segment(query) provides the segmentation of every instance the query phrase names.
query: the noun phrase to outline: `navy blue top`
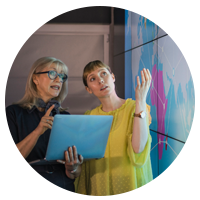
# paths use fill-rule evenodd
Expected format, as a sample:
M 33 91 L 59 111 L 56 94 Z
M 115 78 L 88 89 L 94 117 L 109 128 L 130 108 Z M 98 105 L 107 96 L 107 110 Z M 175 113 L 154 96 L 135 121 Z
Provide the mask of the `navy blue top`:
M 74 188 L 73 184 L 74 180 L 69 179 L 65 174 L 65 169 L 63 164 L 59 164 L 51 166 L 54 172 L 52 173 L 47 173 L 50 169 L 45 170 L 41 167 L 34 167 L 24 168 L 24 163 L 26 162 L 44 158 L 46 153 L 49 138 L 50 134 L 50 129 L 47 129 L 39 138 L 35 146 L 31 152 L 21 165 L 16 169 L 12 171 L 4 171 L 4 196 L 74 196 Z M 13 146 L 21 141 L 34 130 L 35 130 L 45 113 L 40 111 L 34 106 L 31 110 L 22 108 L 18 105 L 10 105 L 4 110 L 3 121 L 3 142 Z M 65 111 L 59 114 L 70 114 Z M 20 169 L 23 167 L 23 170 Z
M 8 124 L 11 134 L 15 143 L 16 144 L 20 142 L 21 141 L 33 131 L 36 129 L 41 120 L 45 113 L 40 111 L 34 106 L 31 110 L 25 109 L 21 107 L 18 105 L 11 105 L 6 108 L 6 112 Z M 39 138 L 35 146 L 29 155 L 26 159 L 28 162 L 33 161 L 39 159 L 44 159 L 45 157 L 46 152 L 49 138 L 50 134 L 50 129 L 47 129 Z M 61 114 L 69 114 L 69 113 L 65 111 L 60 113 Z

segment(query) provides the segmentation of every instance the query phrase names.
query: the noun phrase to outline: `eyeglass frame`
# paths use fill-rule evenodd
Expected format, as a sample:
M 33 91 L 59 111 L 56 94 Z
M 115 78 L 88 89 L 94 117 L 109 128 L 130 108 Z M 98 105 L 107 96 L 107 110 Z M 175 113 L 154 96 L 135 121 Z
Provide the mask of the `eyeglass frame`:
M 59 78 L 62 79 L 62 83 L 64 83 L 68 78 L 67 74 L 63 74 L 66 75 L 66 79 L 64 81 L 60 76 L 62 74 L 58 73 L 57 72 L 54 70 L 48 70 L 50 71 L 39 72 L 33 74 L 41 74 L 48 73 L 48 77 L 52 80 L 55 80 L 59 75 Z M 58 75 L 53 79 L 50 78 L 49 72 L 50 72 L 53 71 L 57 73 L 56 74 Z

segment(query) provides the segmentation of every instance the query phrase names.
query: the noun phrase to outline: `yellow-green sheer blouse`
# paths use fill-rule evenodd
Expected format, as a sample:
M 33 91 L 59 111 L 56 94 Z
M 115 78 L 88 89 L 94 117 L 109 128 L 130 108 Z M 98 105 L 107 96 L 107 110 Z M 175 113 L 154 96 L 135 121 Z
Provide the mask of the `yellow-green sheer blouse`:
M 90 195 L 96 195 L 100 196 L 105 195 L 112 195 L 127 192 L 133 190 L 142 186 L 149 182 L 153 179 L 152 174 L 151 163 L 150 159 L 151 139 L 150 133 L 148 133 L 148 140 L 144 149 L 141 153 L 137 154 L 133 151 L 131 142 L 133 126 L 133 121 L 135 109 L 135 101 L 131 99 L 127 99 L 125 103 L 118 109 L 113 111 L 107 112 L 102 111 L 102 105 L 96 108 L 91 111 L 88 111 L 84 114 L 91 115 L 113 115 L 113 121 L 111 129 L 109 136 L 104 158 L 97 160 L 93 160 L 85 161 L 82 166 L 82 171 L 80 176 L 76 179 L 75 184 L 75 191 L 78 193 Z M 151 117 L 149 113 L 146 118 L 146 122 L 148 126 L 151 122 Z M 150 113 L 150 106 L 147 105 L 147 112 Z

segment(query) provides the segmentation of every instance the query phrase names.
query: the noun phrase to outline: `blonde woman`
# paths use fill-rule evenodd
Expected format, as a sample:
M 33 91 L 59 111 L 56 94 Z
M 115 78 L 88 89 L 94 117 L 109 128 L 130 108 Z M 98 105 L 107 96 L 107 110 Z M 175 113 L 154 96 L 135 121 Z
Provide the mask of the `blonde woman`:
M 61 107 L 61 104 L 67 96 L 68 90 L 68 85 L 67 81 L 68 75 L 68 68 L 62 61 L 52 57 L 44 57 L 39 59 L 33 64 L 28 76 L 25 93 L 24 97 L 16 103 L 7 107 L 6 109 L 7 119 L 11 134 L 17 147 L 24 158 L 29 162 L 39 159 L 44 159 L 50 134 L 50 130 L 52 126 L 54 117 L 53 116 L 58 113 L 61 114 L 70 114 Z M 65 165 L 61 164 L 44 165 L 32 166 L 38 173 L 51 182 L 61 187 L 70 191 L 74 191 L 74 179 L 80 174 L 81 168 L 80 164 L 82 163 L 83 159 L 81 155 L 77 156 L 76 147 L 71 147 L 65 153 Z
M 83 162 L 81 174 L 75 181 L 76 188 L 76 192 L 83 194 L 102 196 L 118 194 L 130 191 L 140 187 L 153 180 L 150 157 L 151 137 L 149 131 L 149 125 L 151 121 L 150 108 L 146 103 L 146 98 L 151 82 L 151 75 L 149 70 L 143 69 L 141 72 L 141 77 L 142 83 L 140 83 L 140 79 L 138 75 L 137 79 L 137 83 L 135 100 L 129 99 L 125 100 L 117 96 L 115 89 L 115 77 L 108 66 L 97 60 L 89 63 L 85 66 L 83 74 L 83 82 L 87 91 L 91 94 L 95 95 L 100 101 L 101 105 L 94 109 L 85 113 L 89 115 L 113 115 L 113 122 L 109 136 L 104 158 L 97 160 L 91 160 Z

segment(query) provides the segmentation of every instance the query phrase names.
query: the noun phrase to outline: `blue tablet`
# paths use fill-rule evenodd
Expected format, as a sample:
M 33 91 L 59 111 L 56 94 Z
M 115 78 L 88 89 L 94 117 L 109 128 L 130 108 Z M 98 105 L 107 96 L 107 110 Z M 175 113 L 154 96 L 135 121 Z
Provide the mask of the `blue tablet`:
M 66 115 L 58 114 L 54 116 L 54 120 L 51 132 L 47 149 L 46 155 L 43 162 L 45 165 L 45 161 L 51 162 L 57 160 L 64 160 L 64 152 L 70 147 L 74 145 L 76 146 L 78 154 L 83 156 L 84 160 L 91 159 L 96 159 L 103 158 L 104 156 L 109 134 L 112 124 L 113 116 L 95 115 Z M 33 161 L 29 164 L 37 163 Z

